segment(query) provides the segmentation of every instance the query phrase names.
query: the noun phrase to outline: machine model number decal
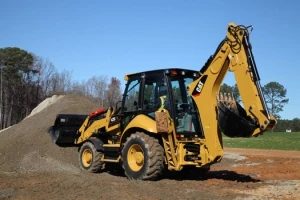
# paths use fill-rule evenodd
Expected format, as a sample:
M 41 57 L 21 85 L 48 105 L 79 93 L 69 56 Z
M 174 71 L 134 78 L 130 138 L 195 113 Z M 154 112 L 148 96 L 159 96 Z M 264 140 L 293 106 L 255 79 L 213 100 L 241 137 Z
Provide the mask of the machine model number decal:
M 115 122 L 116 121 L 116 117 L 112 117 L 110 121 L 111 122 Z

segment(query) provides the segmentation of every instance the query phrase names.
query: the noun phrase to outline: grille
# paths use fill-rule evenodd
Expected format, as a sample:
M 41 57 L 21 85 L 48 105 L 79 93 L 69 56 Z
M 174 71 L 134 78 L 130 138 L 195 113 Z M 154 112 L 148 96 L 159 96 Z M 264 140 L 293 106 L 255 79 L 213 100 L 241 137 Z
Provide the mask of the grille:
M 184 144 L 184 148 L 188 151 L 193 153 L 198 154 L 200 153 L 200 145 L 198 144 L 189 143 L 185 145 Z

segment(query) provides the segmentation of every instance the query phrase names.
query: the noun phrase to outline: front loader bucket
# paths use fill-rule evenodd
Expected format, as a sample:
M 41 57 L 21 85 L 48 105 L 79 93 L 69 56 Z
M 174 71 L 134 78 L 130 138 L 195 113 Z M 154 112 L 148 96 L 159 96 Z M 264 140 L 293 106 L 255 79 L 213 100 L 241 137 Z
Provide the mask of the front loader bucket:
M 53 126 L 49 127 L 47 131 L 50 135 L 51 138 L 53 142 L 59 146 L 75 146 L 75 140 L 77 139 L 79 135 L 77 133 L 78 130 L 81 126 L 88 115 L 84 115 L 64 114 L 58 114 L 55 120 L 55 122 Z
M 218 101 L 218 125 L 220 129 L 223 134 L 229 137 L 251 137 L 253 132 L 257 127 L 254 123 L 252 123 L 250 118 L 247 116 L 246 112 L 242 106 L 239 103 L 235 102 L 233 98 L 228 98 L 223 101 Z

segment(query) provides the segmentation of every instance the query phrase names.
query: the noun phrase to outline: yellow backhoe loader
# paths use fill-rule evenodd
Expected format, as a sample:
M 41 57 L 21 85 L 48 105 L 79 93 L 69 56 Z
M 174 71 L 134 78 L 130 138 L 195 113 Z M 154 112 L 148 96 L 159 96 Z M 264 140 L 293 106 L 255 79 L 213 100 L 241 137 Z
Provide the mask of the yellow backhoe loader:
M 260 83 L 260 79 L 253 56 L 249 39 L 249 35 L 251 27 L 247 27 L 230 23 L 227 29 L 227 35 L 217 48 L 215 52 L 207 61 L 200 71 L 176 68 L 148 71 L 125 75 L 126 85 L 122 101 L 115 106 L 107 109 L 102 108 L 87 115 L 76 115 L 58 114 L 54 124 L 48 130 L 54 142 L 60 146 L 79 146 L 79 164 L 81 169 L 92 172 L 96 172 L 102 169 L 105 163 L 112 163 L 121 164 L 126 176 L 130 179 L 153 180 L 159 178 L 164 169 L 179 171 L 190 168 L 203 172 L 208 171 L 212 164 L 220 162 L 223 156 L 222 134 L 231 137 L 247 137 L 258 136 L 271 129 L 276 125 L 277 121 L 268 110 L 265 102 Z M 232 95 L 219 93 L 221 83 L 228 72 L 234 73 L 236 82 L 242 101 L 242 105 L 235 101 Z

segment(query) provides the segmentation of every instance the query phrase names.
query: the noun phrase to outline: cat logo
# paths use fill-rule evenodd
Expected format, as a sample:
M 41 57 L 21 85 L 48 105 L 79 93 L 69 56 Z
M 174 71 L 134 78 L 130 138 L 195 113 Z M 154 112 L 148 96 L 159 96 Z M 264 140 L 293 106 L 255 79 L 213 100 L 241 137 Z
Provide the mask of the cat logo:
M 196 88 L 196 90 L 199 94 L 201 92 L 203 85 L 203 84 L 200 80 Z
M 192 94 L 193 96 L 197 96 L 200 95 L 201 92 L 203 88 L 207 78 L 207 75 L 203 75 L 205 76 L 201 77 L 197 85 L 194 89 L 193 93 Z

